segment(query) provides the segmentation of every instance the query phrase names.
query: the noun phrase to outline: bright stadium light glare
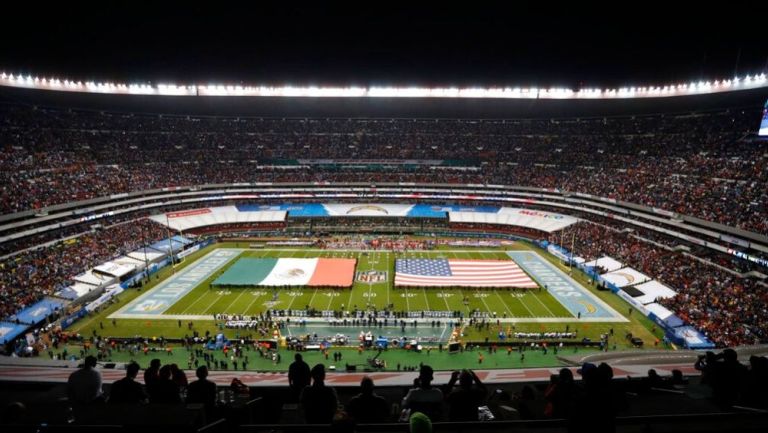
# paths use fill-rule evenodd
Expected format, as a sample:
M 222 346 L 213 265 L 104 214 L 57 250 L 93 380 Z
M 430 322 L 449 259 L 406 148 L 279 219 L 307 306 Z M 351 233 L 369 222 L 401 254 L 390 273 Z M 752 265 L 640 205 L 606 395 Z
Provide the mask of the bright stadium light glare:
M 619 98 L 666 97 L 690 95 L 768 87 L 768 81 L 764 72 L 726 79 L 693 81 L 689 83 L 611 88 L 586 88 L 577 90 L 559 87 L 542 88 L 513 86 L 477 87 L 437 87 L 433 88 L 415 87 L 327 87 L 313 86 L 303 87 L 293 86 L 277 87 L 215 84 L 182 86 L 168 83 L 151 84 L 127 84 L 108 81 L 100 82 L 89 81 L 77 82 L 67 79 L 50 78 L 28 75 L 16 75 L 2 71 L 0 75 L 0 85 L 51 90 L 101 93 L 188 96 L 236 96 L 269 97 L 356 97 L 385 98 L 436 98 L 525 99 L 541 98 L 556 99 L 589 98 Z

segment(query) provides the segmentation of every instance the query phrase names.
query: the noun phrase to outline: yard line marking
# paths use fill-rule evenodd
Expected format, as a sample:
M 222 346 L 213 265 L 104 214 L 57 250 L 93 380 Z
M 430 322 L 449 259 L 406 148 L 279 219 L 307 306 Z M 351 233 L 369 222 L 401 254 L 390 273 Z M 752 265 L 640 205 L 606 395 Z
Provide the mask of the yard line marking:
M 548 311 L 551 317 L 556 317 L 556 316 L 540 299 L 531 292 L 526 292 L 526 294 L 530 294 L 535 299 Z
M 510 317 L 514 317 L 514 315 L 512 311 L 510 309 L 507 304 L 502 297 L 498 292 L 499 291 L 494 290 L 494 292 L 497 296 L 506 309 L 510 316 Z
M 447 296 L 442 296 L 446 306 L 446 311 L 451 311 L 450 307 L 447 301 Z M 443 293 L 445 295 L 445 293 L 444 292 L 440 292 Z
M 313 302 L 318 290 L 319 289 L 314 289 L 313 295 L 312 296 L 309 302 L 309 306 L 312 307 L 313 307 Z M 294 298 L 295 300 L 295 297 Z
M 529 313 L 531 317 L 537 317 L 527 305 L 526 302 L 523 301 L 524 298 L 516 298 L 523 306 Z
M 245 310 L 245 311 L 241 314 L 246 315 L 248 311 L 255 302 L 260 299 L 263 295 L 257 295 L 259 296 L 254 296 L 254 298 L 248 305 Z
M 334 289 L 330 289 L 329 293 L 328 291 L 329 297 L 329 301 L 325 311 L 327 311 L 331 310 L 331 304 L 334 297 L 333 295 L 337 292 L 334 291 Z
M 211 294 L 214 293 L 210 288 L 209 286 L 209 290 L 205 292 L 197 299 L 190 304 L 183 310 L 182 310 L 180 314 L 184 314 L 188 311 L 197 303 L 206 298 Z
M 242 290 L 240 294 L 225 308 L 223 312 L 226 314 L 230 314 L 229 311 L 229 309 L 236 301 L 240 299 L 247 290 Z

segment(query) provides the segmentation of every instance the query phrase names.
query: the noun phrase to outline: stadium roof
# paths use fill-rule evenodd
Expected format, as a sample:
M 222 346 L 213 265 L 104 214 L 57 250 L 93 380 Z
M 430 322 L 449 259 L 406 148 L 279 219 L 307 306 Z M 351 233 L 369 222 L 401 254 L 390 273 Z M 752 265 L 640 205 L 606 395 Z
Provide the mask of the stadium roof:
M 4 15 L 12 18 L 12 24 L 0 27 L 0 69 L 8 73 L 66 78 L 79 81 L 132 83 L 136 80 L 184 85 L 195 84 L 250 85 L 310 87 L 487 88 L 499 86 L 546 89 L 632 88 L 730 79 L 766 72 L 768 53 L 764 32 L 768 6 L 764 1 L 712 5 L 699 2 L 646 2 L 620 8 L 600 2 L 502 2 L 456 3 L 401 2 L 347 4 L 343 2 L 312 2 L 308 4 L 255 2 L 217 3 L 132 2 L 119 0 L 102 4 L 12 2 L 4 6 Z

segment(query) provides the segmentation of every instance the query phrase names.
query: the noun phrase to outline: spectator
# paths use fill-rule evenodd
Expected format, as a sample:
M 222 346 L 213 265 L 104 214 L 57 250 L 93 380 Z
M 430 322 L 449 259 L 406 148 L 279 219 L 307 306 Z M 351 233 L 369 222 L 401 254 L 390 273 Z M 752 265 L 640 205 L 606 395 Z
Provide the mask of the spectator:
M 114 382 L 111 387 L 108 402 L 112 404 L 138 404 L 147 402 L 147 396 L 141 384 L 135 381 L 137 375 L 140 370 L 140 366 L 135 362 L 131 362 L 126 367 L 126 376 L 123 378 Z
M 172 374 L 170 365 L 165 365 L 159 369 L 159 376 L 157 380 L 149 393 L 150 403 L 157 404 L 177 404 L 182 402 L 181 400 L 179 387 L 171 378 Z
M 69 401 L 74 404 L 89 404 L 103 400 L 101 373 L 95 369 L 98 360 L 93 356 L 87 356 L 84 361 L 83 367 L 76 371 L 69 376 L 67 388 Z
M 336 392 L 333 388 L 328 387 L 324 385 L 325 375 L 326 377 L 324 364 L 317 364 L 311 370 L 312 385 L 304 388 L 300 399 L 304 413 L 305 421 L 310 424 L 330 424 L 338 407 L 338 400 Z
M 154 389 L 159 379 L 159 372 L 161 365 L 161 360 L 156 358 L 150 361 L 150 366 L 145 370 L 144 375 L 144 382 L 147 392 L 151 397 L 154 392 Z
M 303 361 L 302 354 L 296 353 L 294 357 L 295 361 L 289 366 L 288 377 L 290 386 L 296 396 L 300 395 L 302 390 L 310 384 L 310 369 L 307 363 Z
M 171 373 L 173 382 L 176 383 L 179 388 L 185 388 L 188 384 L 188 380 L 185 372 L 179 368 L 177 364 L 173 363 L 175 364 L 170 364 Z
M 403 400 L 402 407 L 411 410 L 411 412 L 418 411 L 425 413 L 432 419 L 440 419 L 442 411 L 443 394 L 440 389 L 432 387 L 433 375 L 433 369 L 427 365 L 422 365 L 419 372 L 419 387 L 410 390 Z
M 207 379 L 209 373 L 206 366 L 201 366 L 196 369 L 196 376 L 198 380 L 194 381 L 188 385 L 187 396 L 186 403 L 203 403 L 209 410 L 215 406 L 216 396 L 216 384 Z
M 347 410 L 350 416 L 358 423 L 382 423 L 387 421 L 389 413 L 389 408 L 386 400 L 382 397 L 374 393 L 374 382 L 370 377 L 366 376 L 361 380 L 360 389 L 360 393 L 351 399 L 347 406 Z
M 572 408 L 577 397 L 577 392 L 572 371 L 567 368 L 562 368 L 558 375 L 554 375 L 551 379 L 550 384 L 545 391 L 544 396 L 546 402 L 544 414 L 547 418 L 562 419 L 566 419 L 571 417 Z M 587 364 L 582 367 L 583 371 Z
M 475 371 L 465 369 L 460 372 L 454 371 L 448 384 L 448 390 L 453 389 L 450 393 L 446 396 L 446 401 L 449 406 L 449 421 L 478 421 L 478 407 L 485 404 L 487 393 L 485 386 L 474 372 Z M 458 378 L 459 384 L 459 389 L 453 388 Z
M 433 432 L 431 419 L 425 414 L 420 412 L 414 412 L 409 419 L 409 433 L 431 433 Z

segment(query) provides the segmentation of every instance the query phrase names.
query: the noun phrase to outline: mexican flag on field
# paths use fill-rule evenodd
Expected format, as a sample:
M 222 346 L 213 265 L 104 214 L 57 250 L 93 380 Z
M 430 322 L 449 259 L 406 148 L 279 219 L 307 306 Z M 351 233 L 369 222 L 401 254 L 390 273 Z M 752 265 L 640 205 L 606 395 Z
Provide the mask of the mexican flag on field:
M 211 284 L 215 286 L 293 286 L 350 287 L 353 283 L 354 272 L 356 263 L 356 259 L 308 258 L 243 258 L 238 261 Z

